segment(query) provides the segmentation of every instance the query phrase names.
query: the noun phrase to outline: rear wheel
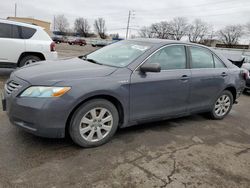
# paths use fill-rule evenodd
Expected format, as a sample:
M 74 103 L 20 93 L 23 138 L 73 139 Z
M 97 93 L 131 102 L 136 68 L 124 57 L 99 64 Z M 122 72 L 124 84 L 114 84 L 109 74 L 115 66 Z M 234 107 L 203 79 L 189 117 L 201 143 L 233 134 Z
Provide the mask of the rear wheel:
M 210 113 L 210 117 L 213 119 L 219 120 L 222 119 L 231 111 L 233 103 L 233 96 L 231 92 L 226 90 L 221 93 L 221 94 L 217 99 L 213 106 L 213 108 Z
M 248 94 L 250 90 L 250 89 L 244 89 L 243 93 Z
M 31 55 L 29 55 L 24 57 L 20 60 L 19 67 L 20 67 L 31 64 L 42 60 L 37 56 Z
M 82 147 L 92 147 L 99 146 L 108 142 L 116 132 L 118 126 L 119 118 L 118 112 L 115 106 L 110 102 L 106 100 L 102 99 L 94 99 L 83 104 L 73 115 L 69 129 L 70 136 L 75 143 Z

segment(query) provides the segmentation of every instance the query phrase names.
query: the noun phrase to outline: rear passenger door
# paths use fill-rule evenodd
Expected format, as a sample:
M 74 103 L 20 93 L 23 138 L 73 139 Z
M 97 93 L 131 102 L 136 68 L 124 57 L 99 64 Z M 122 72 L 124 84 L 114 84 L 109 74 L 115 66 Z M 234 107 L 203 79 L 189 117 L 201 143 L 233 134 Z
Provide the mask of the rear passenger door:
M 215 66 L 214 73 L 215 78 L 217 85 L 218 83 L 217 93 L 218 95 L 218 92 L 222 92 L 220 91 L 225 88 L 226 83 L 228 83 L 229 76 L 228 75 L 228 69 L 222 61 L 214 54 L 213 53 L 214 65 Z
M 18 60 L 21 54 L 21 53 L 25 51 L 25 44 L 23 39 L 21 39 L 21 28 L 20 26 L 12 25 L 13 24 L 0 23 L 0 67 L 11 67 L 9 68 L 15 67 Z
M 191 83 L 189 107 L 190 112 L 195 111 L 200 111 L 204 110 L 209 109 L 215 98 L 218 94 L 223 88 L 225 83 L 225 79 L 227 79 L 227 69 L 223 63 L 209 50 L 203 47 L 199 47 L 189 46 L 190 62 L 191 72 L 192 74 L 191 79 Z

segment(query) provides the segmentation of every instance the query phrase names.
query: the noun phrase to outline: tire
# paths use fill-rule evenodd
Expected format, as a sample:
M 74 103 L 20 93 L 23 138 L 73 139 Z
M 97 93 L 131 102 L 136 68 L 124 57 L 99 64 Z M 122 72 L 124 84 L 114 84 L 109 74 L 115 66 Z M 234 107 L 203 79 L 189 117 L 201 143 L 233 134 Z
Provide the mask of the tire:
M 37 56 L 31 55 L 29 55 L 24 57 L 20 60 L 19 67 L 22 67 L 26 65 L 40 61 L 42 61 L 40 60 L 42 59 Z
M 224 90 L 215 101 L 213 105 L 213 107 L 209 114 L 210 118 L 211 118 L 215 120 L 220 120 L 225 118 L 228 114 L 231 111 L 232 107 L 234 101 L 233 96 L 231 92 L 227 90 Z
M 80 106 L 73 115 L 70 124 L 69 128 L 69 132 L 70 136 L 75 143 L 80 146 L 86 148 L 90 147 L 94 147 L 102 145 L 108 142 L 112 137 L 115 133 L 118 127 L 119 119 L 118 111 L 114 105 L 110 102 L 106 100 L 102 99 L 95 99 L 87 102 Z M 92 116 L 92 112 L 96 117 L 96 118 Z M 82 133 L 79 133 L 81 129 Z
M 244 89 L 243 93 L 245 94 L 249 94 L 250 89 L 249 91 L 249 89 Z

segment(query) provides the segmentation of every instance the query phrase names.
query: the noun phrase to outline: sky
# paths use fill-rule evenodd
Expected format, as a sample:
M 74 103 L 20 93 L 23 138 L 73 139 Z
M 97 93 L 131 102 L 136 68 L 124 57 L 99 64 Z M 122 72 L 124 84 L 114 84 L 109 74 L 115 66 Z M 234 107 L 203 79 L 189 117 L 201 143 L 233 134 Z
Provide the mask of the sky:
M 65 14 L 72 28 L 76 17 L 83 17 L 88 19 L 93 31 L 93 23 L 96 18 L 101 17 L 105 18 L 108 33 L 120 33 L 121 36 L 125 36 L 129 10 L 133 11 L 131 19 L 131 27 L 130 34 L 136 34 L 141 26 L 148 26 L 153 23 L 163 21 L 168 21 L 175 17 L 186 17 L 190 22 L 194 19 L 199 18 L 211 24 L 215 30 L 219 29 L 229 24 L 245 24 L 246 22 L 250 22 L 250 0 L 70 0 L 0 0 L 0 18 L 5 18 L 9 16 L 14 16 L 14 12 L 15 2 L 17 5 L 17 17 L 30 17 L 45 20 L 53 23 L 53 19 L 54 15 Z

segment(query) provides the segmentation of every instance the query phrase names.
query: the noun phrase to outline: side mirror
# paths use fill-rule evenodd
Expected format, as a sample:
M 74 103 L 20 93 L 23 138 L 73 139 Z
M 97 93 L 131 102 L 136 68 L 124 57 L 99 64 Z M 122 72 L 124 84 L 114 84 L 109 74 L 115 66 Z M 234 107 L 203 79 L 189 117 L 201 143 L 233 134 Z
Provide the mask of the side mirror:
M 140 67 L 140 71 L 144 73 L 147 72 L 160 72 L 161 71 L 161 67 L 159 63 L 146 63 L 144 64 Z

